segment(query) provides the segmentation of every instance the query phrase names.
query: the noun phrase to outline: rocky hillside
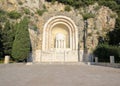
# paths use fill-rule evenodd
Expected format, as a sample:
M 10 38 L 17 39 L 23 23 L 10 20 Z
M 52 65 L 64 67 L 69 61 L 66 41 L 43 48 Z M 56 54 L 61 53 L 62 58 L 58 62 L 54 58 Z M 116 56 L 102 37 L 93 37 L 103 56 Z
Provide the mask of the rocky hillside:
M 61 3 L 56 2 L 54 3 L 48 2 L 44 2 L 44 0 L 0 0 L 0 8 L 3 10 L 7 11 L 9 14 L 12 11 L 16 11 L 22 15 L 22 17 L 14 21 L 14 19 L 8 18 L 9 19 L 14 22 L 18 22 L 25 16 L 29 17 L 31 22 L 31 26 L 36 26 L 41 33 L 43 27 L 41 27 L 40 23 L 41 21 L 43 25 L 50 17 L 57 15 L 63 15 L 67 16 L 71 18 L 75 21 L 76 25 L 80 27 L 80 31 L 81 31 L 83 30 L 85 25 L 84 22 L 86 19 L 88 23 L 87 29 L 88 33 L 87 44 L 87 46 L 90 50 L 94 41 L 94 43 L 95 47 L 98 43 L 98 41 L 97 40 L 99 36 L 103 36 L 109 31 L 113 30 L 113 29 L 115 26 L 115 21 L 117 17 L 117 14 L 114 12 L 108 7 L 98 5 L 98 3 L 94 3 L 93 5 L 90 5 L 86 7 L 82 7 L 78 9 L 74 9 L 74 8 L 68 5 L 65 5 Z M 79 17 L 78 19 L 74 19 L 74 16 Z M 79 32 L 81 33 L 83 32 Z M 80 41 L 82 41 L 81 39 Z M 78 20 L 79 19 L 81 20 Z

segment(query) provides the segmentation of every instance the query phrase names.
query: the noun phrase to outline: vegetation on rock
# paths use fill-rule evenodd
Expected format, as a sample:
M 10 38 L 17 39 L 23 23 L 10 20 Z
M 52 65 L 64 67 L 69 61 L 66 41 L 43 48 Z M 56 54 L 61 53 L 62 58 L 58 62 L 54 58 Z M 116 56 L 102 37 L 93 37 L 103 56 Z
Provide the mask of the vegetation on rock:
M 6 16 L 7 18 L 6 12 L 4 10 L 0 9 L 0 22 L 4 22 L 7 20 Z
M 24 8 L 25 15 L 26 14 L 30 14 L 30 10 L 26 8 Z
M 67 12 L 71 11 L 71 9 L 69 5 L 66 5 L 65 7 L 65 11 L 69 11 Z
M 86 13 L 84 14 L 83 15 L 83 19 L 86 20 L 90 18 L 94 18 L 96 16 L 94 14 L 90 13 Z
M 19 19 L 21 16 L 21 14 L 16 11 L 12 11 L 8 13 L 8 16 L 12 19 Z
M 37 10 L 37 14 L 40 16 L 41 16 L 45 13 L 44 12 L 48 11 L 44 9 L 42 10 Z

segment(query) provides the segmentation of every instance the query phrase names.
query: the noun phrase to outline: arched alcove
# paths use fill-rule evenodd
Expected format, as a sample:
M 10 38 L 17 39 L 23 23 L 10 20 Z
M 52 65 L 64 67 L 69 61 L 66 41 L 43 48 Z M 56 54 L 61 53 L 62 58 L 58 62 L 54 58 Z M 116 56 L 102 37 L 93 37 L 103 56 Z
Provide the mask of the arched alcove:
M 64 48 L 70 48 L 70 36 L 68 27 L 67 27 L 63 24 L 59 24 L 55 25 L 51 31 L 52 33 L 51 32 L 52 40 L 52 44 L 51 42 L 52 46 L 50 47 L 58 49 L 57 48 L 56 46 L 59 45 L 60 46 L 61 45 L 62 46 L 64 44 L 65 47 Z M 59 48 L 63 48 L 64 47 L 57 47 Z
M 43 51 L 47 51 L 55 48 L 56 50 L 57 46 L 56 48 L 56 44 L 60 45 L 59 46 L 58 48 L 62 48 L 71 50 L 77 50 L 78 48 L 78 33 L 77 28 L 75 24 L 72 19 L 68 18 L 70 17 L 62 16 L 57 16 L 50 18 L 45 24 L 43 30 L 43 38 L 42 49 Z M 57 40 L 58 37 L 58 39 L 61 38 L 61 40 Z M 62 46 L 64 45 L 64 47 L 60 47 Z M 63 38 L 61 37 L 62 35 L 63 37 Z M 59 42 L 59 43 L 56 42 L 60 41 Z

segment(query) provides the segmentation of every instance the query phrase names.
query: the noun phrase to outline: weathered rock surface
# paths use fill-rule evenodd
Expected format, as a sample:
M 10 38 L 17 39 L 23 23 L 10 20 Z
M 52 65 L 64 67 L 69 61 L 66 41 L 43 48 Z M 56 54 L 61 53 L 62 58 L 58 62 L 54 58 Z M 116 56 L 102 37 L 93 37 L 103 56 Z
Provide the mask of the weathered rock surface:
M 109 31 L 113 30 L 113 29 L 115 25 L 115 21 L 117 16 L 116 15 L 112 10 L 107 7 L 103 6 L 100 6 L 96 3 L 85 8 L 80 8 L 79 10 L 75 10 L 75 9 L 71 7 L 71 11 L 67 12 L 66 10 L 65 12 L 65 5 L 64 5 L 60 3 L 56 2 L 53 4 L 52 4 L 49 2 L 44 2 L 44 0 L 1 0 L 0 3 L 0 7 L 5 10 L 8 11 L 16 10 L 21 11 L 22 11 L 23 8 L 26 8 L 30 10 L 31 12 L 31 14 L 29 14 L 31 22 L 33 22 L 39 29 L 39 34 L 34 33 L 36 32 L 31 31 L 31 34 L 35 36 L 33 37 L 32 38 L 33 41 L 35 37 L 36 39 L 33 44 L 37 45 L 33 47 L 35 47 L 35 49 L 41 48 L 42 42 L 37 40 L 42 40 L 43 28 L 44 24 L 48 21 L 47 20 L 54 16 L 56 16 L 61 15 L 66 16 L 72 19 L 75 23 L 78 29 L 79 38 L 80 44 L 81 49 L 83 49 L 83 36 L 84 24 L 84 20 L 82 14 L 89 13 L 93 14 L 94 16 L 94 18 L 91 18 L 87 19 L 88 24 L 87 29 L 88 33 L 87 42 L 87 48 L 90 50 L 94 49 L 98 43 L 98 40 L 97 40 L 99 36 L 103 36 L 104 35 Z M 41 9 L 45 9 L 45 7 L 47 11 L 41 16 L 39 16 L 36 12 L 36 11 Z M 37 37 L 38 36 L 40 37 Z

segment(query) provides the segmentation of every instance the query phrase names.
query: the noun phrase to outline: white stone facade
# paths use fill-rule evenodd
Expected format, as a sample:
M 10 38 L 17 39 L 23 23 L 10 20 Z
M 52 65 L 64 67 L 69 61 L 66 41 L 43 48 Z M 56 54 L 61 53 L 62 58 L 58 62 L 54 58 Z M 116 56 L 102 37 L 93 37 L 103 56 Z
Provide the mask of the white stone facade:
M 41 49 L 38 49 L 33 52 L 34 54 L 33 59 L 34 57 L 33 61 L 36 62 L 78 62 L 79 58 L 80 58 L 80 61 L 82 61 L 83 53 L 83 51 L 79 51 L 78 53 L 78 31 L 77 27 L 72 19 L 66 16 L 53 16 L 55 17 L 51 17 L 44 25 L 43 30 L 42 47 Z M 79 56 L 78 54 L 80 54 L 80 57 Z
M 50 18 L 45 24 L 43 30 L 43 40 L 42 44 L 43 42 L 42 49 L 43 51 L 50 50 L 51 50 L 52 46 L 51 48 L 52 43 L 51 39 L 52 41 L 52 32 L 51 34 L 52 30 L 55 26 L 57 26 L 58 25 L 60 27 L 59 25 L 64 26 L 65 25 L 67 27 L 69 36 L 68 37 L 69 43 L 70 41 L 70 46 L 68 48 L 72 50 L 77 50 L 78 48 L 78 33 L 77 28 L 75 24 L 69 17 L 63 16 L 57 16 Z M 64 34 L 62 31 L 58 31 L 55 33 L 54 31 L 53 33 L 57 34 L 59 33 Z M 61 28 L 59 29 L 63 29 L 65 28 Z M 55 29 L 57 29 L 56 27 Z
M 46 51 L 36 50 L 35 54 L 36 52 L 36 54 L 34 58 L 33 62 L 78 62 L 79 61 L 78 52 L 79 51 Z M 83 60 L 83 53 L 84 52 L 80 51 L 80 62 L 84 61 Z

